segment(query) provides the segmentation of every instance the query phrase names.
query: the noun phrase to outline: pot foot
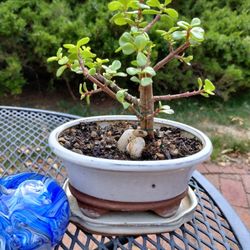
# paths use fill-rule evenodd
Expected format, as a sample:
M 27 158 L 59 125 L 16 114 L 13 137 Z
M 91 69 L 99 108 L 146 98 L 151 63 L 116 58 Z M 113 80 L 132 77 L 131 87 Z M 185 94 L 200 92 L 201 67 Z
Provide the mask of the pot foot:
M 179 205 L 177 206 L 172 207 L 168 208 L 170 207 L 165 207 L 159 208 L 152 210 L 154 213 L 162 217 L 167 218 L 173 216 L 175 214 L 176 214 L 177 211 L 179 207 Z
M 125 212 L 142 212 L 151 211 L 160 216 L 165 218 L 170 217 L 176 213 L 180 205 L 182 199 L 186 196 L 187 190 L 174 198 L 162 201 L 150 202 L 122 202 L 105 200 L 90 196 L 81 192 L 76 189 L 69 183 L 69 188 L 71 193 L 76 199 L 81 210 L 83 214 L 91 218 L 98 218 L 103 215 L 112 212 L 116 211 Z
M 103 209 L 98 208 L 90 206 L 86 204 L 81 204 L 83 203 L 78 202 L 78 206 L 79 206 L 82 213 L 90 218 L 98 218 L 103 215 L 109 213 L 109 210 Z

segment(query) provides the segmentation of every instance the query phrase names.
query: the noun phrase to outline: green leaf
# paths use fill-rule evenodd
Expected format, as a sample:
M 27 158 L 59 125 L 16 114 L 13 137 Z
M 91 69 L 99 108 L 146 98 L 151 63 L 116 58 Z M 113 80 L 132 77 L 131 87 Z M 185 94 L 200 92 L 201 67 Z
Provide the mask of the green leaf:
M 170 109 L 163 109 L 159 111 L 161 112 L 160 113 L 170 114 L 174 114 L 174 110 Z
M 119 90 L 116 94 L 116 97 L 118 101 L 122 104 L 124 109 L 127 109 L 130 105 L 129 103 L 125 101 L 125 95 L 128 90 L 129 89 L 123 89 Z
M 201 90 L 203 85 L 203 83 L 201 78 L 198 78 L 198 82 L 199 90 Z
M 62 52 L 62 48 L 59 48 L 56 54 L 57 57 L 60 58 L 62 57 L 62 53 L 60 52 Z
M 144 78 L 142 78 L 140 84 L 143 86 L 147 86 L 153 83 L 152 78 L 146 77 Z
M 156 32 L 160 34 L 162 36 L 167 35 L 165 34 L 169 33 L 163 30 L 156 30 Z
M 214 95 L 213 91 L 215 90 L 215 86 L 213 84 L 209 79 L 205 79 L 204 90 L 207 94 Z
M 90 96 L 88 94 L 86 97 L 86 104 L 89 105 L 90 105 Z
M 73 61 L 77 60 L 78 62 L 78 57 L 77 53 L 71 53 L 73 54 L 69 54 L 68 59 L 69 57 L 69 60 Z
M 119 26 L 122 26 L 127 24 L 127 21 L 125 17 L 121 16 L 120 17 L 116 17 L 114 20 L 114 23 Z
M 63 74 L 64 71 L 67 67 L 67 65 L 62 65 L 64 66 L 59 67 L 56 73 L 56 76 L 59 77 Z
M 139 78 L 135 76 L 134 76 L 129 79 L 134 82 L 135 82 L 140 84 L 141 82 Z
M 202 41 L 198 41 L 198 40 L 191 37 L 189 39 L 190 44 L 192 47 L 200 45 Z
M 127 43 L 122 46 L 122 50 L 125 55 L 129 55 L 133 53 L 134 51 L 135 53 L 135 48 L 133 44 L 131 43 Z
M 173 32 L 178 30 L 180 28 L 178 27 L 173 27 L 169 29 L 168 33 L 171 33 L 169 34 L 173 33 Z
M 132 66 L 138 67 L 137 61 L 136 60 L 132 60 L 134 61 L 131 61 L 131 65 L 134 65 Z
M 97 58 L 96 60 L 98 64 L 103 64 L 109 62 L 109 59 L 103 59 Z
M 122 49 L 122 47 L 120 47 L 116 49 L 115 52 L 116 53 L 120 52 Z
M 72 44 L 63 44 L 63 47 L 67 49 L 74 49 L 76 46 Z
M 123 107 L 124 109 L 128 109 L 130 105 L 128 102 L 122 102 Z
M 92 76 L 96 74 L 96 69 L 95 68 L 91 68 L 89 71 L 89 74 Z
M 170 106 L 166 105 L 161 105 L 161 103 L 159 103 L 160 113 L 170 114 L 174 114 L 174 110 L 171 109 Z
M 136 25 L 135 21 L 129 18 L 124 18 L 124 19 L 126 22 L 128 24 L 132 26 L 132 25 Z
M 132 28 L 131 26 L 131 32 L 134 33 L 138 32 L 138 28 L 133 26 Z
M 204 30 L 200 27 L 195 27 L 190 30 L 190 35 L 191 33 L 192 38 L 199 42 L 203 41 L 204 39 Z
M 168 8 L 163 11 L 169 15 L 169 16 L 175 20 L 179 19 L 178 18 L 178 12 L 175 10 L 171 8 Z
M 139 8 L 139 4 L 140 4 L 138 0 L 133 0 L 135 1 L 129 1 L 128 5 L 127 6 L 133 9 L 137 9 L 136 10 Z
M 152 75 L 150 76 L 155 76 L 156 74 L 155 70 L 151 67 L 150 66 L 146 67 L 143 71 L 143 73 L 146 73 Z
M 57 56 L 51 56 L 53 57 L 49 57 L 47 60 L 47 62 L 49 62 L 58 61 L 58 60 Z
M 147 5 L 142 3 L 139 3 L 139 7 L 142 9 L 149 9 L 151 8 Z
M 142 11 L 143 14 L 154 15 L 160 14 L 162 12 L 155 10 L 151 9 L 147 9 Z
M 77 43 L 77 48 L 79 48 L 84 45 L 88 43 L 90 40 L 88 37 L 87 37 L 80 39 Z
M 201 95 L 208 98 L 210 96 L 206 93 L 201 93 Z
M 113 1 L 108 4 L 108 9 L 111 11 L 121 10 L 123 8 L 123 4 L 121 2 L 117 1 Z
M 181 21 L 177 22 L 177 24 L 178 26 L 187 30 L 188 29 L 191 27 L 190 24 L 184 21 Z
M 183 57 L 182 59 L 184 63 L 185 62 L 187 65 L 191 65 L 190 62 L 191 61 L 193 60 L 193 56 L 191 55 L 187 57 Z
M 170 106 L 168 105 L 162 105 L 161 108 L 164 109 L 170 109 Z
M 165 0 L 164 6 L 165 4 L 165 6 L 171 3 L 173 1 L 171 0 Z
M 143 21 L 145 22 L 140 22 L 139 25 L 140 28 L 145 28 L 148 23 L 147 21 Z
M 132 67 L 130 67 L 126 69 L 126 72 L 130 75 L 135 75 L 139 73 L 141 71 L 139 69 Z
M 122 72 L 117 72 L 119 73 L 115 73 L 114 76 L 125 77 L 127 76 L 127 74 Z
M 173 27 L 175 23 L 175 21 L 170 16 L 166 14 L 162 14 L 161 17 L 161 22 L 166 24 L 168 28 L 169 27 Z
M 58 64 L 62 65 L 66 64 L 69 60 L 67 56 L 65 56 L 61 58 L 58 62 Z
M 172 33 L 172 38 L 175 40 L 180 40 L 186 37 L 187 33 L 186 31 L 176 31 Z
M 145 3 L 151 7 L 156 7 L 160 8 L 161 7 L 161 3 L 157 0 L 149 0 Z
M 129 90 L 127 89 L 123 89 L 119 90 L 116 94 L 116 97 L 118 101 L 122 103 L 123 101 L 124 103 L 125 93 Z
M 130 33 L 126 32 L 124 32 L 120 38 L 119 40 L 119 44 L 121 47 L 127 43 L 130 42 L 130 43 L 133 42 L 133 38 Z
M 84 93 L 82 89 L 83 85 L 83 84 L 79 84 L 79 92 L 82 96 Z
M 146 36 L 142 34 L 135 37 L 135 44 L 138 50 L 140 50 L 140 51 L 144 49 L 148 42 L 148 40 Z
M 118 60 L 114 60 L 110 67 L 110 69 L 114 70 L 115 71 L 116 71 L 121 68 L 121 62 Z
M 83 57 L 84 58 L 86 59 L 87 58 L 92 58 L 96 57 L 96 54 L 93 53 L 88 50 L 84 50 L 84 52 L 83 50 L 81 54 Z
M 147 58 L 142 52 L 138 52 L 136 60 L 138 65 L 138 66 L 142 67 L 146 65 L 147 63 Z
M 85 81 L 83 85 L 83 90 L 86 92 L 88 92 L 87 85 Z
M 191 26 L 193 27 L 198 26 L 202 23 L 201 22 L 199 18 L 193 18 L 191 22 Z

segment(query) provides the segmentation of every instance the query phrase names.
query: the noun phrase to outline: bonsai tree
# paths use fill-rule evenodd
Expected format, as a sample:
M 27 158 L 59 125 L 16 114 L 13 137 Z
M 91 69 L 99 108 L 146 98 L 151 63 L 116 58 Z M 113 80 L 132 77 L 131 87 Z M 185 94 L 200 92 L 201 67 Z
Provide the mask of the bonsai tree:
M 158 96 L 154 96 L 153 89 L 154 76 L 172 60 L 176 59 L 189 65 L 193 58 L 192 54 L 187 56 L 183 53 L 190 47 L 195 47 L 200 45 L 204 39 L 204 32 L 199 18 L 193 18 L 190 23 L 183 21 L 177 21 L 178 17 L 178 12 L 174 9 L 168 7 L 172 0 L 165 0 L 160 2 L 159 0 L 120 0 L 116 1 L 111 1 L 108 5 L 109 11 L 114 12 L 111 21 L 120 26 L 127 26 L 128 30 L 124 32 L 119 39 L 119 46 L 115 52 L 130 56 L 132 59 L 130 67 L 126 68 L 126 72 L 120 71 L 122 65 L 119 60 L 110 61 L 109 59 L 100 59 L 93 53 L 88 45 L 90 39 L 87 37 L 82 38 L 75 44 L 64 44 L 63 47 L 68 51 L 65 55 L 62 48 L 58 49 L 56 56 L 48 58 L 48 62 L 57 61 L 60 66 L 56 74 L 59 78 L 67 68 L 68 69 L 78 74 L 83 74 L 84 78 L 92 83 L 93 87 L 90 91 L 85 83 L 80 85 L 80 89 L 81 99 L 86 99 L 88 104 L 91 96 L 100 92 L 104 92 L 121 103 L 124 108 L 135 114 L 140 122 L 140 129 L 147 132 L 148 139 L 154 138 L 154 118 L 160 113 L 172 114 L 174 111 L 167 105 L 163 105 L 161 101 L 166 101 L 198 95 L 202 95 L 206 97 L 214 94 L 215 87 L 210 80 L 198 78 L 198 85 L 197 90 L 172 95 L 168 94 Z M 168 26 L 172 26 L 167 30 L 157 30 L 158 34 L 166 41 L 166 45 L 169 49 L 169 53 L 161 60 L 154 64 L 151 58 L 152 52 L 156 48 L 156 44 L 150 39 L 150 31 L 161 18 Z M 128 90 L 120 88 L 117 82 L 117 77 L 129 77 L 131 82 L 138 85 L 139 93 L 139 98 L 130 94 Z

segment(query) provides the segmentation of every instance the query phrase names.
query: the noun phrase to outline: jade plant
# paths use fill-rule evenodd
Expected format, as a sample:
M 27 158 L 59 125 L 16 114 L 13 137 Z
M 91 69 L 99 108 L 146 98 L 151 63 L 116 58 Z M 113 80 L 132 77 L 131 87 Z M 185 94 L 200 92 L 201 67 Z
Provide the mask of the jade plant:
M 204 39 L 204 32 L 199 18 L 193 18 L 190 23 L 185 21 L 178 21 L 178 13 L 175 9 L 168 7 L 172 0 L 166 0 L 162 1 L 156 0 L 119 0 L 117 1 L 111 1 L 108 5 L 108 9 L 114 14 L 110 21 L 119 26 L 126 26 L 127 30 L 123 32 L 119 39 L 119 46 L 114 53 L 122 53 L 132 59 L 131 64 L 126 70 L 126 73 L 121 71 L 122 65 L 119 60 L 100 59 L 91 51 L 91 47 L 88 44 L 90 40 L 88 37 L 81 38 L 76 44 L 64 44 L 63 46 L 67 51 L 64 55 L 63 48 L 58 49 L 56 56 L 48 58 L 48 62 L 57 61 L 60 66 L 56 74 L 59 78 L 67 68 L 68 69 L 78 74 L 82 74 L 87 81 L 91 82 L 93 86 L 91 90 L 87 88 L 87 83 L 80 84 L 79 90 L 81 95 L 81 99 L 86 99 L 88 104 L 91 96 L 100 92 L 104 92 L 122 104 L 124 108 L 135 114 L 140 122 L 140 129 L 147 132 L 148 138 L 154 138 L 154 118 L 160 113 L 172 114 L 174 112 L 168 105 L 162 104 L 162 102 L 180 98 L 184 98 L 197 95 L 202 95 L 206 97 L 214 94 L 215 87 L 210 80 L 198 78 L 197 90 L 172 95 L 171 94 L 154 96 L 153 91 L 153 84 L 155 75 L 172 60 L 176 59 L 189 66 L 194 56 L 184 54 L 187 48 L 200 46 Z M 156 63 L 152 62 L 152 55 L 157 47 L 150 37 L 150 32 L 159 20 L 169 28 L 166 30 L 155 30 L 164 39 L 169 50 L 169 53 Z M 134 96 L 129 93 L 128 89 L 122 89 L 117 82 L 119 81 L 120 77 L 128 77 L 132 84 L 138 85 L 139 93 L 139 97 Z

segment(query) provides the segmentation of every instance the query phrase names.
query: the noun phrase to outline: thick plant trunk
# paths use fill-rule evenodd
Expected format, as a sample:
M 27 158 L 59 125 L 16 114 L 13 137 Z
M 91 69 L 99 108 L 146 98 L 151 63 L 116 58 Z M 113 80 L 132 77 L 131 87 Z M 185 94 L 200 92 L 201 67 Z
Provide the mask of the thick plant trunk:
M 154 110 L 153 91 L 152 84 L 149 85 L 145 87 L 141 86 L 140 87 L 140 111 L 144 118 L 144 119 L 141 120 L 140 125 L 143 130 L 147 131 L 149 137 L 152 138 L 154 137 L 153 127 L 154 123 L 154 115 L 153 117 Z

